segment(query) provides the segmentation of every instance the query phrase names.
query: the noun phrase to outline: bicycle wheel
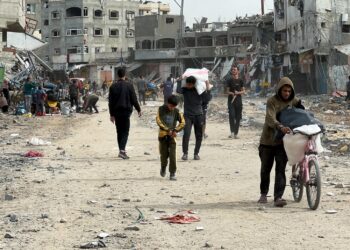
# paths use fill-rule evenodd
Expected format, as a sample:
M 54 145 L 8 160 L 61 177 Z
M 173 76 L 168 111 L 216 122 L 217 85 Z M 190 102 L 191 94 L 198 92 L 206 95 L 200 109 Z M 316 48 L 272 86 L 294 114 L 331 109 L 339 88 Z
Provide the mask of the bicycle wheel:
M 299 176 L 295 179 L 294 177 L 290 182 L 290 183 L 292 190 L 293 197 L 295 202 L 300 202 L 303 196 L 303 191 L 304 189 L 303 182 L 300 175 L 297 175 Z M 295 171 L 295 172 L 299 172 L 300 165 L 297 165 Z
M 321 178 L 320 171 L 318 163 L 318 161 L 312 158 L 309 162 L 309 181 L 306 185 L 306 189 L 308 204 L 310 208 L 310 209 L 315 210 L 318 208 L 320 200 L 321 194 Z

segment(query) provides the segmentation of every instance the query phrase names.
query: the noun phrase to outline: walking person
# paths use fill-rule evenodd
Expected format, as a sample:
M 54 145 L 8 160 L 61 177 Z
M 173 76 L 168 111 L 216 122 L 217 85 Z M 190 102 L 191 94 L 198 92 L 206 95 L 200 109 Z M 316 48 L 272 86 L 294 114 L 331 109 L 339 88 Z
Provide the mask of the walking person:
M 106 95 L 107 87 L 107 83 L 105 80 L 102 84 L 103 97 L 104 96 Z
M 207 115 L 208 110 L 209 106 L 209 103 L 212 99 L 212 95 L 210 90 L 208 90 L 203 93 L 202 101 L 203 117 L 203 137 L 204 139 L 208 138 L 208 135 L 206 133 Z
M 145 80 L 144 80 L 142 75 L 141 75 L 139 80 L 137 82 L 137 86 L 139 97 L 139 101 L 143 103 L 143 105 L 146 105 L 146 94 L 147 84 Z
M 36 116 L 45 116 L 45 107 L 46 93 L 42 86 L 39 86 L 35 93 L 36 97 Z
M 99 113 L 98 109 L 97 109 L 96 105 L 99 99 L 99 98 L 96 94 L 92 93 L 87 93 L 84 97 L 84 103 L 83 107 L 84 111 L 87 111 L 89 108 L 89 112 L 92 113 L 92 109 L 96 110 L 95 111 L 95 113 Z
M 8 106 L 12 105 L 11 104 L 10 101 L 9 82 L 8 80 L 4 80 L 3 83 L 2 90 L 3 94 L 7 101 Z
M 196 139 L 194 153 L 194 160 L 200 160 L 199 153 L 203 137 L 203 99 L 202 101 L 203 95 L 199 95 L 195 87 L 196 81 L 196 77 L 191 76 L 186 79 L 186 84 L 180 91 L 184 98 L 184 110 L 185 124 L 182 147 L 183 147 L 183 153 L 182 160 L 188 160 L 188 151 L 190 138 L 192 127 L 194 127 L 195 137 Z M 206 87 L 208 91 L 209 88 L 209 82 L 206 82 Z
M 130 82 L 126 81 L 126 72 L 124 68 L 120 68 L 117 73 L 119 78 L 116 82 L 111 85 L 109 92 L 109 108 L 110 118 L 111 122 L 116 125 L 118 144 L 119 148 L 119 153 L 118 157 L 124 159 L 130 159 L 126 151 L 126 147 L 128 139 L 130 127 L 130 117 L 133 111 L 133 107 L 137 110 L 139 117 L 142 115 L 140 106 L 138 102 L 134 87 Z
M 274 206 L 281 207 L 287 205 L 287 202 L 282 198 L 285 190 L 286 182 L 285 170 L 288 159 L 284 148 L 282 140 L 276 141 L 275 136 L 277 130 L 281 131 L 284 134 L 290 133 L 291 129 L 282 125 L 276 118 L 278 113 L 289 106 L 298 106 L 300 102 L 295 96 L 294 87 L 292 81 L 287 77 L 283 77 L 278 84 L 277 92 L 275 95 L 267 100 L 266 115 L 260 142 L 259 151 L 259 156 L 261 160 L 261 170 L 260 175 L 261 179 L 260 186 L 260 191 L 261 195 L 258 203 L 267 203 L 267 195 L 269 191 L 270 181 L 270 173 L 275 161 L 275 170 L 274 201 Z
M 25 82 L 23 88 L 23 92 L 25 100 L 25 108 L 27 113 L 29 113 L 31 112 L 32 100 L 33 88 L 34 90 L 35 86 L 32 82 L 31 79 L 32 81 L 31 77 L 28 77 Z
M 350 77 L 349 75 L 349 80 L 346 85 L 347 92 L 347 96 L 345 100 L 345 101 L 349 101 L 350 99 Z
M 169 76 L 166 81 L 162 84 L 161 85 L 160 87 L 163 88 L 164 102 L 164 104 L 166 104 L 168 99 L 172 94 L 173 90 L 173 83 L 171 77 Z
M 243 110 L 242 95 L 245 93 L 243 80 L 239 78 L 239 70 L 237 65 L 233 65 L 231 69 L 231 78 L 226 81 L 226 85 L 228 97 L 228 105 L 229 115 L 230 131 L 231 133 L 229 137 L 230 138 L 238 139 L 238 134 L 239 130 L 240 122 L 242 118 L 242 108 Z
M 70 85 L 69 86 L 69 91 L 71 107 L 72 109 L 74 105 L 75 107 L 76 105 L 76 110 L 79 111 L 79 93 L 80 95 L 79 87 L 79 83 L 78 85 L 77 81 L 72 81 Z
M 185 124 L 185 120 L 183 116 L 176 107 L 178 104 L 178 99 L 175 95 L 171 95 L 168 99 L 167 103 L 160 107 L 157 114 L 156 121 L 159 127 L 159 146 L 161 162 L 161 166 L 160 175 L 164 178 L 166 174 L 166 170 L 168 163 L 169 158 L 169 164 L 170 180 L 175 181 L 176 179 L 176 169 L 177 171 L 176 162 L 176 140 L 177 134 L 184 128 Z

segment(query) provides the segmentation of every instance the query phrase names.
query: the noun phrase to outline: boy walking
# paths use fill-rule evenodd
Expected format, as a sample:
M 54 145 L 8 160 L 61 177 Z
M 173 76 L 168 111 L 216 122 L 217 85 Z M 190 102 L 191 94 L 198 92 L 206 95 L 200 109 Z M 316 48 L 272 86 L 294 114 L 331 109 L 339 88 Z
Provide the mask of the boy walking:
M 176 139 L 177 133 L 183 129 L 185 125 L 185 120 L 183 116 L 176 107 L 178 105 L 178 101 L 177 96 L 173 95 L 168 98 L 167 103 L 160 107 L 157 114 L 156 121 L 159 127 L 159 145 L 161 160 L 161 166 L 160 175 L 164 178 L 166 174 L 166 168 L 168 164 L 168 157 L 170 162 L 169 167 L 170 176 L 170 180 L 175 181 L 176 179 Z

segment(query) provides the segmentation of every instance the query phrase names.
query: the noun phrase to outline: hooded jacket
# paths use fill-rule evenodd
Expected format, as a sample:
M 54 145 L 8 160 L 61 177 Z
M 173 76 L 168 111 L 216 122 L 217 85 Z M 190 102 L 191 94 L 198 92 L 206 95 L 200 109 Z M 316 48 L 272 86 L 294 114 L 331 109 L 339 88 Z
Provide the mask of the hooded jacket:
M 280 129 L 281 124 L 276 118 L 278 113 L 284 109 L 289 106 L 297 106 L 300 100 L 295 97 L 294 85 L 292 81 L 287 77 L 283 77 L 278 84 L 276 94 L 272 97 L 267 100 L 266 113 L 265 121 L 260 141 L 260 145 L 270 146 L 274 146 L 282 144 L 282 141 L 276 141 L 275 138 L 276 130 Z M 281 94 L 282 87 L 286 85 L 292 87 L 292 92 L 288 100 L 283 100 Z

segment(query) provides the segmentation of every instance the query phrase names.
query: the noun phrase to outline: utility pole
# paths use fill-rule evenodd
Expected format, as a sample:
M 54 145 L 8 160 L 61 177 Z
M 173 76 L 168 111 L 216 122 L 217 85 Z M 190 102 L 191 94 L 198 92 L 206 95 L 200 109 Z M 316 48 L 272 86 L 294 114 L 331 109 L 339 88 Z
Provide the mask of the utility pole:
M 176 73 L 179 74 L 181 69 L 181 60 L 179 60 L 180 53 L 182 46 L 183 29 L 184 19 L 184 14 L 183 16 L 184 9 L 184 0 L 181 0 L 180 13 L 180 20 L 178 36 L 178 40 L 176 46 L 176 62 L 177 68 Z
M 261 14 L 264 15 L 265 14 L 265 10 L 264 3 L 265 0 L 261 0 Z

